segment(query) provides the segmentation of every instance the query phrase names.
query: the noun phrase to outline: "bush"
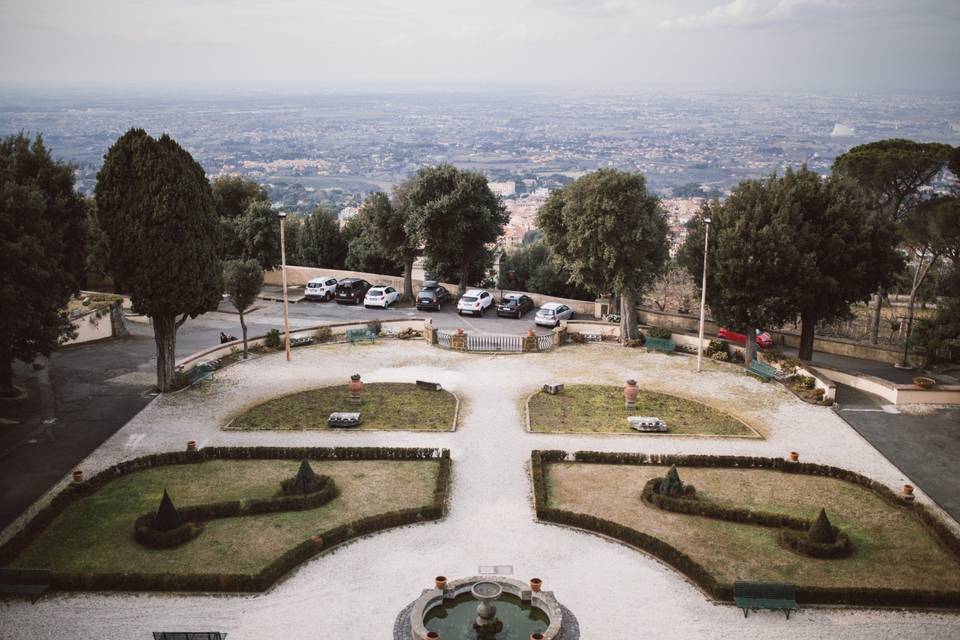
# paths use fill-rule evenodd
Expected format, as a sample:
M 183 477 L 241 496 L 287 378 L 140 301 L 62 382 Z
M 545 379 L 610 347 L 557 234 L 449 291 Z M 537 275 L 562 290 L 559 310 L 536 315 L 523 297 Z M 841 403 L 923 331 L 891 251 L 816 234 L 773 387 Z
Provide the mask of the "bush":
M 378 320 L 374 320 L 367 323 L 367 329 L 372 333 L 377 336 L 379 336 L 381 332 L 382 327 L 382 323 Z
M 763 357 L 767 362 L 772 363 L 778 363 L 783 361 L 787 358 L 781 351 L 775 349 L 772 349 L 762 352 Z
M 202 532 L 202 525 L 192 522 L 186 522 L 176 528 L 164 531 L 155 527 L 154 514 L 148 514 L 137 519 L 134 526 L 134 533 L 136 541 L 145 547 L 153 549 L 163 549 L 175 547 L 195 538 Z
M 800 389 L 805 390 L 809 390 L 815 388 L 815 380 L 812 376 L 801 375 L 796 377 L 795 381 L 795 385 Z
M 671 339 L 672 333 L 669 329 L 653 326 L 655 327 L 650 327 L 647 331 L 647 335 L 653 338 L 660 339 Z
M 791 375 L 796 373 L 797 369 L 802 364 L 800 360 L 796 358 L 785 358 L 782 362 L 781 366 L 781 370 L 787 375 Z
M 332 338 L 332 330 L 326 326 L 322 326 L 317 329 L 314 333 L 314 340 L 318 343 L 324 343 L 330 341 Z
M 723 340 L 710 340 L 706 352 L 707 356 L 715 359 L 725 361 L 727 358 L 714 358 L 714 355 L 720 353 L 725 355 L 729 355 L 729 344 Z
M 830 542 L 814 542 L 808 533 L 784 529 L 779 532 L 778 539 L 779 544 L 785 548 L 805 556 L 821 559 L 834 559 L 847 557 L 853 553 L 853 547 L 847 535 L 834 528 L 834 540 Z
M 280 333 L 278 329 L 270 329 L 265 336 L 264 343 L 266 347 L 273 349 L 281 349 L 282 341 L 280 337 Z
M 710 354 L 711 359 L 718 361 L 725 362 L 729 361 L 729 356 L 727 352 L 718 351 Z

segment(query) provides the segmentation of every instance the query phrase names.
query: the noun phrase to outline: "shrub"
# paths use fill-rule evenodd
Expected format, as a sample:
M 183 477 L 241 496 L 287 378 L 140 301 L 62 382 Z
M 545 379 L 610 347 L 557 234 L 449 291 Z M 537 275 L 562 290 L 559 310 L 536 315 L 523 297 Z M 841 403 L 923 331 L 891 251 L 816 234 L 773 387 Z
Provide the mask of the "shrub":
M 282 340 L 281 342 L 280 333 L 278 329 L 270 329 L 265 336 L 264 343 L 266 347 L 273 349 L 277 349 L 281 348 Z
M 809 390 L 814 388 L 815 384 L 815 379 L 810 376 L 800 375 L 795 379 L 795 383 L 798 388 L 804 390 Z
M 287 479 L 281 482 L 281 493 L 284 495 L 306 495 L 320 490 L 330 479 L 325 476 L 319 476 L 314 472 L 307 459 L 303 459 L 300 464 L 297 474 L 292 478 Z
M 332 330 L 326 326 L 322 326 L 317 329 L 314 333 L 314 340 L 318 343 L 324 343 L 330 341 L 332 338 Z
M 787 358 L 780 350 L 771 349 L 766 351 L 762 352 L 763 357 L 767 362 L 774 363 L 778 363 L 783 361 Z
M 782 362 L 781 366 L 781 370 L 787 375 L 791 375 L 796 373 L 798 367 L 802 364 L 800 360 L 796 358 L 785 358 Z
M 719 351 L 711 354 L 710 356 L 713 360 L 725 362 L 729 360 L 729 355 L 725 352 Z
M 661 327 L 650 327 L 647 331 L 647 335 L 653 338 L 662 339 L 670 339 L 672 336 L 672 332 L 668 329 Z
M 587 342 L 585 337 L 581 333 L 577 332 L 572 332 L 568 334 L 570 339 L 573 343 L 580 344 L 584 344 Z
M 381 332 L 382 327 L 382 323 L 378 320 L 374 320 L 367 323 L 367 327 L 368 331 L 369 331 L 375 335 L 379 336 Z
M 729 352 L 729 344 L 723 340 L 710 340 L 706 352 L 706 356 L 719 360 L 726 360 L 726 358 L 714 358 L 714 354 L 721 353 L 728 356 Z

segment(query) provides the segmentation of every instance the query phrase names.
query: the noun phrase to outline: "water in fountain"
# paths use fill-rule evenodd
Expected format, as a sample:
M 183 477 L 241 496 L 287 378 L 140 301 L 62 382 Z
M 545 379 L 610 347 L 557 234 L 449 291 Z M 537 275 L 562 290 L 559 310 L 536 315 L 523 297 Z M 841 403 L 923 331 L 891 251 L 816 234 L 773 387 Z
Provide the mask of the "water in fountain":
M 474 630 L 479 601 L 469 593 L 465 593 L 452 600 L 445 601 L 443 605 L 435 607 L 427 613 L 424 622 L 427 630 L 439 632 L 441 640 L 529 640 L 532 633 L 545 631 L 549 623 L 548 618 L 544 612 L 537 608 L 523 602 L 517 597 L 504 592 L 496 601 L 496 618 L 502 622 L 502 628 L 494 633 L 485 633 Z

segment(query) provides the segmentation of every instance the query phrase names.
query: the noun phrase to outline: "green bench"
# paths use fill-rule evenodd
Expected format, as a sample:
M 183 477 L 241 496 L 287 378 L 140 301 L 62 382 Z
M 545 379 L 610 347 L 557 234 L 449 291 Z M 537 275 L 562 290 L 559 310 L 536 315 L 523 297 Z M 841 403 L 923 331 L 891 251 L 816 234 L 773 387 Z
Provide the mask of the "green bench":
M 346 336 L 348 343 L 355 344 L 359 342 L 366 341 L 372 343 L 374 342 L 377 336 L 373 332 L 368 329 L 351 329 L 346 331 Z
M 33 603 L 50 587 L 50 571 L 40 569 L 18 569 L 2 568 L 0 572 L 0 594 L 32 596 Z
M 734 582 L 734 599 L 737 607 L 743 609 L 745 618 L 750 610 L 755 611 L 761 609 L 782 611 L 788 620 L 791 611 L 800 610 L 796 600 L 796 585 L 787 583 L 740 581 Z
M 747 368 L 748 373 L 766 382 L 776 377 L 777 369 L 767 364 L 763 363 L 758 360 L 753 360 Z
M 192 386 L 209 377 L 215 371 L 222 367 L 224 363 L 219 359 L 213 359 L 213 360 L 201 362 L 190 369 L 186 371 L 185 375 L 188 386 Z
M 643 346 L 649 350 L 661 351 L 667 353 L 671 353 L 676 350 L 676 345 L 675 341 L 671 339 L 653 338 L 647 337 Z

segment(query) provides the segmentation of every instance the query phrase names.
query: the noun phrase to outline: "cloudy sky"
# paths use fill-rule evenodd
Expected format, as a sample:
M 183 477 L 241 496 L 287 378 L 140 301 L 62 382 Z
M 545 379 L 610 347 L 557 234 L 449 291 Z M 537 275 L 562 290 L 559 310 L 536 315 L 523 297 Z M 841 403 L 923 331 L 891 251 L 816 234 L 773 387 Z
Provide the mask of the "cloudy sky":
M 0 86 L 195 87 L 222 89 L 262 89 L 341 90 L 391 88 L 432 89 L 533 88 L 630 90 L 653 86 L 769 91 L 960 91 L 960 0 L 170 0 L 0 0 Z

